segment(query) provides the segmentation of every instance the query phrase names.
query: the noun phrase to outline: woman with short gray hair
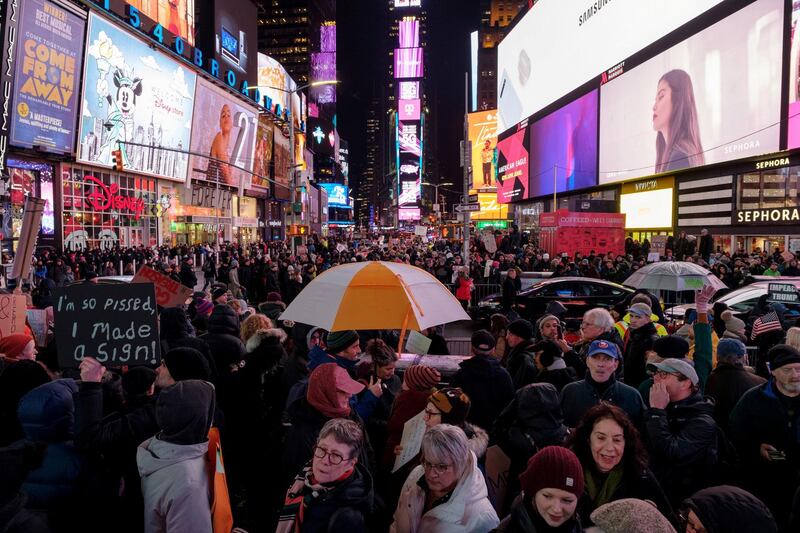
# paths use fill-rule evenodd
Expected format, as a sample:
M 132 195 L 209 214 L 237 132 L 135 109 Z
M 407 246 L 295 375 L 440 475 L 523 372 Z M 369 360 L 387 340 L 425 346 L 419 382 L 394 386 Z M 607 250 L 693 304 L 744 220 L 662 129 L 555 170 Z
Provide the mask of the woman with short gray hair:
M 447 424 L 440 424 L 429 428 L 422 439 L 421 462 L 411 473 L 403 486 L 391 528 L 391 533 L 415 533 L 426 531 L 441 533 L 458 532 L 487 533 L 499 525 L 499 520 L 489 500 L 484 478 L 477 466 L 477 458 L 469 448 L 466 435 L 461 428 Z

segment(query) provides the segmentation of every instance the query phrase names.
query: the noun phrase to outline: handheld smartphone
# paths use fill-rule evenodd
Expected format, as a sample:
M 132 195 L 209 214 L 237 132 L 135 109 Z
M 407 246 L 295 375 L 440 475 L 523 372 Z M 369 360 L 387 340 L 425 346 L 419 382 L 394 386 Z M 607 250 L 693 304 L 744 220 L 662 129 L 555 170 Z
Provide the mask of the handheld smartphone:
M 564 338 L 563 333 L 563 329 L 560 323 L 557 326 L 557 338 L 561 340 L 565 339 Z
M 786 460 L 786 456 L 785 452 L 778 450 L 771 450 L 773 451 L 768 451 L 768 455 L 771 461 L 784 461 Z

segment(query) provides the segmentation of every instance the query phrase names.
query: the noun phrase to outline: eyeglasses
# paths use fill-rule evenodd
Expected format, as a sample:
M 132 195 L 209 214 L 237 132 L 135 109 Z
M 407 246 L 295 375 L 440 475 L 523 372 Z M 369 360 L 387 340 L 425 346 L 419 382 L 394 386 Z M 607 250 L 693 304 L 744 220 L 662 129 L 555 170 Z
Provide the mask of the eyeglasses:
M 426 418 L 431 418 L 435 416 L 441 416 L 442 413 L 440 412 L 431 411 L 425 408 L 423 417 Z
M 425 471 L 433 471 L 436 475 L 441 475 L 448 471 L 448 469 L 453 465 L 445 464 L 435 464 L 427 462 L 425 459 L 421 459 L 421 463 Z
M 329 461 L 332 465 L 338 465 L 347 460 L 339 454 L 335 452 L 329 452 L 323 448 L 315 445 L 314 451 L 314 455 L 316 458 L 323 459 L 328 455 Z
M 653 373 L 653 377 L 657 377 L 663 379 L 669 376 L 673 376 L 680 381 L 687 379 L 686 377 L 682 375 L 677 373 L 673 373 L 662 370 L 657 370 Z

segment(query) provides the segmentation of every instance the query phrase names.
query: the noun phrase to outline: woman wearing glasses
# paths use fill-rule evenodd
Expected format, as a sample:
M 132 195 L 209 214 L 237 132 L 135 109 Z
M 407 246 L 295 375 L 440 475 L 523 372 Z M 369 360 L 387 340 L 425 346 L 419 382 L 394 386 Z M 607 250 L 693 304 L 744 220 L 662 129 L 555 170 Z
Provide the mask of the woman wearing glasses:
M 462 429 L 448 424 L 439 424 L 427 430 L 422 441 L 421 465 L 413 470 L 403 486 L 390 531 L 394 533 L 419 533 L 424 532 L 447 533 L 486 533 L 498 526 L 499 520 L 489 500 L 483 475 L 478 468 L 476 455 L 469 450 L 466 436 Z
M 368 471 L 358 460 L 363 444 L 364 436 L 360 425 L 352 420 L 337 418 L 324 423 L 313 449 L 313 457 L 294 480 L 286 495 L 276 533 L 341 531 L 349 533 L 367 532 L 366 519 L 373 510 L 373 492 L 372 479 Z

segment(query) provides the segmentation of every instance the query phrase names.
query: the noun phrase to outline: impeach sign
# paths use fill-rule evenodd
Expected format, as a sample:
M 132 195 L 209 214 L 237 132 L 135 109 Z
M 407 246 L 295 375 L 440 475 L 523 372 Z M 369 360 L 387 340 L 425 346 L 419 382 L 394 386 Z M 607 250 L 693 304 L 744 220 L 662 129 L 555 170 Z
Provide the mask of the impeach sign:
M 154 270 L 146 266 L 142 266 L 138 271 L 132 280 L 132 283 L 147 283 L 151 282 L 155 285 L 156 299 L 156 303 L 160 306 L 165 308 L 178 306 L 184 304 L 188 298 L 192 297 L 193 291 L 179 282 Z
M 78 366 L 83 357 L 90 356 L 107 366 L 132 365 L 154 365 L 160 361 L 160 346 L 157 319 L 157 306 L 154 286 L 150 284 L 99 284 L 87 283 L 54 290 L 54 318 L 59 364 L 62 368 Z
M 768 301 L 773 302 L 787 304 L 795 304 L 800 302 L 800 295 L 794 284 L 784 283 L 768 283 Z

